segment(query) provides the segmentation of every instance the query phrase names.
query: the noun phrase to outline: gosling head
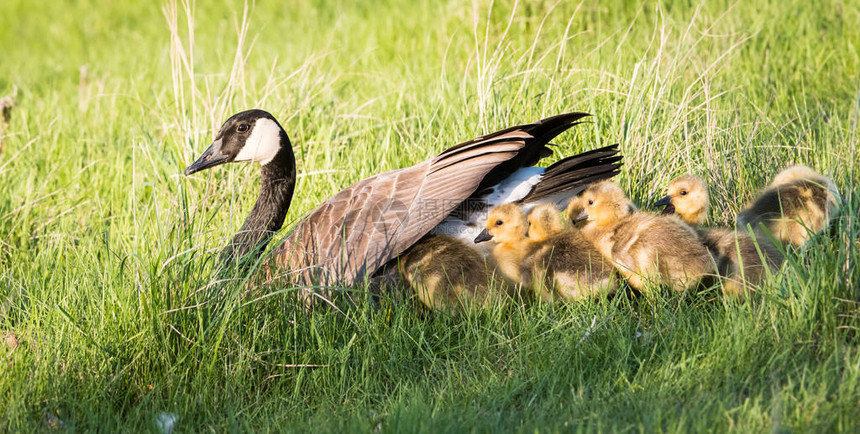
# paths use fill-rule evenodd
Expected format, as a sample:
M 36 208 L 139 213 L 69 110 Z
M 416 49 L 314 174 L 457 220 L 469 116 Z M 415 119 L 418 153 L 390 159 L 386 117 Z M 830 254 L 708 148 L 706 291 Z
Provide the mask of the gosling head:
M 792 182 L 800 180 L 810 180 L 814 181 L 823 177 L 812 169 L 803 165 L 796 165 L 787 168 L 777 174 L 774 178 L 771 187 L 774 187 L 791 183 Z
M 574 217 L 574 221 L 587 220 L 589 224 L 594 224 L 598 226 L 604 226 L 613 224 L 625 216 L 633 213 L 636 209 L 619 186 L 614 181 L 601 181 L 586 188 L 580 196 L 574 199 L 567 209 L 580 209 L 579 214 Z
M 668 184 L 666 191 L 667 195 L 653 204 L 657 207 L 664 206 L 663 214 L 677 214 L 686 222 L 692 224 L 699 225 L 703 224 L 709 212 L 709 197 L 707 187 L 703 179 L 694 175 L 685 175 L 675 179 Z
M 530 211 L 527 218 L 528 224 L 528 228 L 527 235 L 529 239 L 536 241 L 542 241 L 564 230 L 564 223 L 560 213 L 556 207 L 552 204 L 543 204 L 537 206 Z
M 286 133 L 274 117 L 266 111 L 256 109 L 241 112 L 234 115 L 225 121 L 212 144 L 207 148 L 199 158 L 185 169 L 185 175 L 190 175 L 197 172 L 223 164 L 233 162 L 257 162 L 264 166 L 269 163 L 285 148 L 292 152 L 290 143 Z
M 475 243 L 479 243 L 484 241 L 493 240 L 498 243 L 507 243 L 521 241 L 527 237 L 528 229 L 528 223 L 522 210 L 515 203 L 500 205 L 489 212 L 485 228 L 475 239 Z

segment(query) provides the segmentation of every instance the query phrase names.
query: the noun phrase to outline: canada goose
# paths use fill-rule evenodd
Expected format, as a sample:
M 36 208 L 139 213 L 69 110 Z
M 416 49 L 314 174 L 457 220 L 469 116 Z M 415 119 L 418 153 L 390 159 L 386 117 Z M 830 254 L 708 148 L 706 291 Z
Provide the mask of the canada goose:
M 703 228 L 710 206 L 708 190 L 705 181 L 700 177 L 693 175 L 684 175 L 671 181 L 666 188 L 667 195 L 653 205 L 664 206 L 663 214 L 676 214 L 685 222 L 696 228 L 701 240 L 717 260 L 719 274 L 726 278 L 724 289 L 727 294 L 740 295 L 753 285 L 758 286 L 766 279 L 768 270 L 775 272 L 784 260 L 778 250 L 764 237 L 753 238 L 749 233 L 721 228 Z
M 486 305 L 491 298 L 491 289 L 489 283 L 501 284 L 493 281 L 493 267 L 475 249 L 456 238 L 445 235 L 428 235 L 400 256 L 398 262 L 401 276 L 415 291 L 418 298 L 426 307 L 433 309 L 447 309 L 456 312 L 464 305 L 473 304 L 479 306 Z
M 811 235 L 819 232 L 829 225 L 835 214 L 838 190 L 832 180 L 825 176 L 819 174 L 809 167 L 798 165 L 784 170 L 777 175 L 771 185 L 750 205 L 737 216 L 737 228 L 757 230 L 762 225 L 779 241 L 798 247 L 806 243 Z
M 543 205 L 533 209 L 529 216 L 530 224 L 521 208 L 515 204 L 505 204 L 490 211 L 485 229 L 476 239 L 476 243 L 491 240 L 495 242 L 492 252 L 500 270 L 513 281 L 531 289 L 543 300 L 552 301 L 557 298 L 575 300 L 615 290 L 613 268 L 576 229 L 563 229 L 559 211 L 551 204 Z
M 548 118 L 534 123 L 512 127 L 462 143 L 416 165 L 371 176 L 335 194 L 302 219 L 274 253 L 265 269 L 267 277 L 282 276 L 304 284 L 351 285 L 372 277 L 382 266 L 389 274 L 394 267 L 383 267 L 443 222 L 448 225 L 434 231 L 462 238 L 462 234 L 451 229 L 468 230 L 474 216 L 493 203 L 550 199 L 561 193 L 574 194 L 584 183 L 613 176 L 620 164 L 616 146 L 610 146 L 568 158 L 546 169 L 530 167 L 550 154 L 549 141 L 574 125 L 588 114 L 569 113 Z M 250 161 L 261 163 L 262 180 L 259 195 L 251 212 L 221 256 L 228 263 L 250 254 L 259 255 L 274 233 L 281 228 L 293 194 L 296 176 L 295 158 L 286 132 L 271 114 L 262 110 L 249 110 L 233 115 L 223 124 L 214 141 L 185 171 L 187 175 L 229 162 Z
M 610 181 L 603 181 L 590 186 L 569 205 L 569 209 L 582 209 L 578 217 L 588 219 L 581 232 L 606 258 L 610 259 L 635 289 L 644 290 L 646 282 L 658 282 L 678 291 L 692 288 L 708 275 L 712 275 L 716 271 L 713 259 L 693 229 L 675 217 L 659 216 L 637 211 L 618 185 Z

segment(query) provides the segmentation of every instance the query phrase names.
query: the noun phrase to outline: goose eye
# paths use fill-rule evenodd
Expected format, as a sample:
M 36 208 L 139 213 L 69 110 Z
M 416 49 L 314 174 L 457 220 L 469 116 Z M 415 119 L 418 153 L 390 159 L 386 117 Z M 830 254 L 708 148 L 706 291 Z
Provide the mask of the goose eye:
M 247 124 L 241 124 L 237 127 L 237 131 L 240 132 L 244 132 L 248 131 L 249 127 Z
M 588 200 L 588 205 L 593 205 L 594 201 L 592 200 Z
M 680 193 L 682 196 L 687 195 L 687 191 L 685 190 L 681 190 Z
M 503 221 L 501 220 L 497 220 L 495 223 L 496 226 L 501 226 L 503 223 Z

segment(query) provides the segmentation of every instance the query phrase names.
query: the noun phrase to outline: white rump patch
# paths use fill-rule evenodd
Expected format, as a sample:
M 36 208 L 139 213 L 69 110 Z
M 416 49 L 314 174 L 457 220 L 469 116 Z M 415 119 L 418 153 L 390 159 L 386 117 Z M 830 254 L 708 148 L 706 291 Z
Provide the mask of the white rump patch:
M 276 122 L 267 118 L 260 118 L 256 122 L 249 137 L 244 146 L 236 156 L 234 162 L 251 161 L 258 162 L 264 166 L 272 160 L 280 149 L 280 135 L 281 129 Z

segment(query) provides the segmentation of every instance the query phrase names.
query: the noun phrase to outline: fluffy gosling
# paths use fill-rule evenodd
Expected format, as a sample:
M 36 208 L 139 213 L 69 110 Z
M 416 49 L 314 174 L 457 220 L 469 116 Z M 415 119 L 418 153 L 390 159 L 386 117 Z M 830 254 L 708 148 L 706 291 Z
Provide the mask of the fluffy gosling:
M 542 204 L 533 208 L 528 214 L 527 219 L 528 225 L 527 236 L 530 240 L 539 242 L 544 241 L 557 234 L 563 232 L 566 228 L 564 220 L 559 212 L 553 204 Z
M 708 190 L 705 182 L 702 178 L 692 175 L 685 175 L 675 179 L 668 184 L 665 197 L 653 205 L 665 207 L 662 214 L 676 214 L 685 222 L 696 228 L 701 240 L 717 260 L 718 273 L 726 279 L 724 283 L 724 292 L 729 295 L 740 295 L 756 286 L 761 285 L 767 277 L 768 271 L 775 272 L 779 267 L 784 259 L 771 242 L 763 237 L 755 239 L 747 233 L 724 228 L 711 229 L 702 227 L 708 215 L 710 204 Z
M 493 255 L 501 271 L 513 281 L 531 289 L 543 301 L 576 300 L 614 290 L 616 285 L 612 267 L 577 230 L 564 228 L 560 213 L 551 205 L 536 207 L 527 218 L 517 205 L 509 204 L 490 210 L 485 231 L 475 241 L 494 240 Z
M 785 169 L 777 175 L 771 185 L 751 204 L 737 216 L 737 228 L 758 230 L 762 224 L 778 241 L 797 247 L 804 245 L 810 237 L 827 227 L 835 216 L 838 190 L 831 179 L 816 172 L 808 167 L 800 165 Z
M 529 227 L 528 238 L 541 243 L 527 259 L 524 265 L 542 274 L 544 285 L 533 285 L 533 289 L 543 300 L 551 300 L 554 295 L 549 289 L 554 289 L 558 296 L 566 300 L 577 300 L 603 293 L 612 293 L 617 289 L 618 283 L 612 266 L 576 228 L 567 228 L 560 212 L 551 203 L 535 207 L 528 215 Z
M 493 269 L 475 249 L 456 238 L 445 235 L 430 235 L 418 243 L 399 259 L 398 265 L 402 278 L 412 287 L 421 303 L 433 310 L 449 310 L 455 313 L 468 305 L 485 306 L 491 299 L 492 294 L 489 284 L 494 283 L 492 279 Z
M 569 205 L 568 209 L 582 209 L 578 217 L 588 219 L 582 230 L 584 237 L 592 242 L 603 255 L 610 260 L 633 287 L 641 291 L 645 290 L 648 282 L 660 283 L 676 291 L 683 291 L 697 286 L 704 277 L 716 274 L 716 265 L 707 248 L 703 245 L 695 231 L 677 217 L 659 216 L 637 211 L 618 185 L 609 180 L 591 185 Z

